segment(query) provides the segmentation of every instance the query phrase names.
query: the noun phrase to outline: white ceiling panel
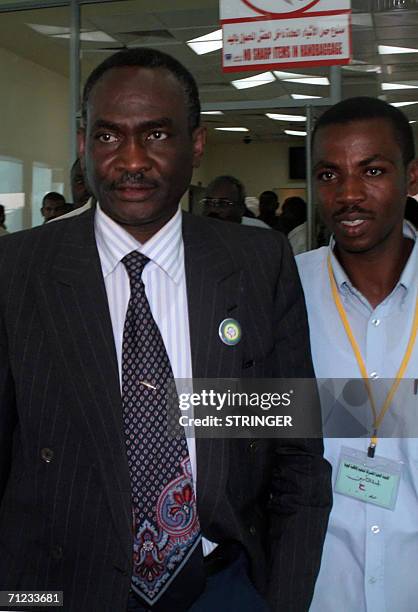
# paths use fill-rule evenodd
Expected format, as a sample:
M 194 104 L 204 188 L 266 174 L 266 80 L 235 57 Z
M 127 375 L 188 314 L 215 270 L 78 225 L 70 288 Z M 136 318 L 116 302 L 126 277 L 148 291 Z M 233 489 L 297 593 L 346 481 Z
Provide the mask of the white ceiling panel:
M 216 2 L 216 8 L 208 9 L 208 8 L 185 10 L 180 10 L 180 1 L 176 5 L 179 10 L 173 10 L 161 12 L 158 15 L 160 22 L 171 28 L 198 27 L 219 27 L 219 18 L 218 5 Z
M 413 47 L 418 43 L 418 27 L 415 25 L 407 25 L 409 26 L 404 26 L 382 27 L 376 28 L 376 38 L 379 42 L 389 40 L 394 40 L 398 41 L 396 46 L 401 46 L 400 40 L 402 42 L 402 46 L 406 46 L 403 41 L 407 39 L 413 40 L 414 42 Z
M 97 15 L 90 15 L 87 23 L 90 24 L 96 28 L 110 33 L 125 32 L 133 30 L 139 30 L 143 31 L 150 30 L 157 30 L 162 28 L 162 23 L 152 14 L 140 11 L 111 15 L 101 15 L 99 10 Z M 85 23 L 83 19 L 83 28 Z
M 418 25 L 418 11 L 414 10 L 392 10 L 392 11 L 381 13 L 378 12 L 374 13 L 374 19 L 375 27 L 390 27 L 388 28 L 416 25 Z

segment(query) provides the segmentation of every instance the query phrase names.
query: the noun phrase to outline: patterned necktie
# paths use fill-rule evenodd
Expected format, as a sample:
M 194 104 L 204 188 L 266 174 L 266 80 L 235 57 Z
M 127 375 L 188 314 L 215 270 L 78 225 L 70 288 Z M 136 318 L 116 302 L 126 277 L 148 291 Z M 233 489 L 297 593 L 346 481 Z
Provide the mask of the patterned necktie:
M 129 276 L 131 291 L 124 327 L 122 354 L 122 402 L 127 454 L 131 480 L 134 539 L 132 589 L 150 605 L 155 604 L 172 583 L 200 543 L 201 538 L 192 478 L 190 461 L 184 431 L 176 437 L 169 436 L 167 406 L 174 384 L 173 372 L 160 332 L 151 312 L 141 277 L 149 258 L 134 250 L 122 259 Z

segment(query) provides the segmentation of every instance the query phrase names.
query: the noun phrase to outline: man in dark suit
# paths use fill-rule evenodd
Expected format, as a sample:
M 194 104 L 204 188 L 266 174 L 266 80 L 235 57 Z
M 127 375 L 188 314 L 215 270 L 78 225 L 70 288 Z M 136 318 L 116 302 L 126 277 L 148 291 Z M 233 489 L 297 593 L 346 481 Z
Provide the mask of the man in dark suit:
M 124 612 L 128 610 L 167 612 L 254 612 L 267 609 L 285 612 L 307 611 L 317 575 L 330 503 L 329 466 L 323 459 L 320 439 L 235 440 L 211 439 L 182 441 L 182 478 L 183 488 L 172 490 L 164 459 L 145 474 L 156 447 L 169 444 L 163 431 L 149 429 L 159 405 L 152 402 L 163 371 L 178 378 L 311 377 L 312 369 L 304 300 L 289 246 L 277 235 L 180 213 L 178 204 L 202 155 L 205 140 L 196 85 L 190 74 L 176 60 L 155 50 L 137 49 L 118 53 L 104 61 L 89 77 L 84 92 L 84 126 L 80 133 L 80 157 L 98 206 L 82 215 L 4 238 L 0 245 L 0 590 L 63 590 L 65 612 Z M 240 328 L 239 337 L 228 343 L 223 326 L 228 319 Z M 176 536 L 172 519 L 193 520 L 193 527 Z M 146 263 L 138 279 L 129 267 L 132 257 Z M 158 497 L 156 520 L 141 504 Z M 160 501 L 175 500 L 165 517 Z M 157 481 L 166 488 L 153 494 Z M 144 400 L 149 401 L 148 412 L 141 412 Z M 171 450 L 162 455 L 170 464 Z

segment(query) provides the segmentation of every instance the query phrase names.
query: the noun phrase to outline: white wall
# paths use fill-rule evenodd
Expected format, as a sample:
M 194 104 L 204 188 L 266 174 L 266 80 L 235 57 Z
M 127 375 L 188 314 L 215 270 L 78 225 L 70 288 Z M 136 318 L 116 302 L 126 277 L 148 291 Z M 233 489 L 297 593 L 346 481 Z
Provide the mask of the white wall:
M 255 143 L 245 144 L 241 142 L 234 144 L 216 144 L 212 142 L 208 144 L 207 149 L 201 167 L 194 172 L 193 183 L 197 184 L 199 180 L 204 185 L 217 176 L 223 174 L 230 174 L 241 180 L 245 186 L 248 196 L 258 196 L 263 190 L 274 190 L 278 192 L 278 189 L 288 187 L 305 187 L 305 181 L 292 181 L 288 179 L 288 146 L 296 146 L 302 143 L 298 140 L 290 140 L 271 143 Z
M 0 81 L 2 85 L 2 94 L 0 98 L 0 112 L 2 128 L 0 142 L 0 156 L 12 158 L 23 162 L 23 181 L 22 190 L 26 195 L 26 205 L 23 214 L 23 227 L 31 226 L 32 175 L 34 162 L 51 169 L 52 185 L 65 183 L 66 187 L 66 194 L 69 198 L 68 186 L 69 152 L 69 83 L 67 79 L 36 64 L 0 48 Z M 2 185 L 0 185 L 0 198 L 2 191 Z M 34 204 L 39 207 L 39 201 Z

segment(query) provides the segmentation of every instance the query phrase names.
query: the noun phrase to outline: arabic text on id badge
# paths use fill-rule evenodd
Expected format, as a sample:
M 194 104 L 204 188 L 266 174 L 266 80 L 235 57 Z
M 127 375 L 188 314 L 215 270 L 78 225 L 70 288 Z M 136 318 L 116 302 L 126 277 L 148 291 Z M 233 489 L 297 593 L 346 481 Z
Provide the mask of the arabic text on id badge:
M 348 496 L 363 502 L 377 505 L 390 510 L 394 510 L 397 498 L 401 474 L 402 463 L 377 455 L 372 459 L 368 457 L 366 452 L 347 447 L 342 447 L 335 486 L 335 492 Z

